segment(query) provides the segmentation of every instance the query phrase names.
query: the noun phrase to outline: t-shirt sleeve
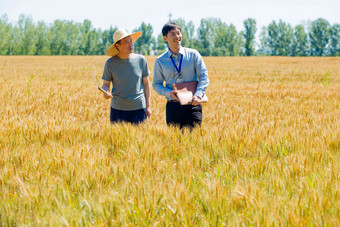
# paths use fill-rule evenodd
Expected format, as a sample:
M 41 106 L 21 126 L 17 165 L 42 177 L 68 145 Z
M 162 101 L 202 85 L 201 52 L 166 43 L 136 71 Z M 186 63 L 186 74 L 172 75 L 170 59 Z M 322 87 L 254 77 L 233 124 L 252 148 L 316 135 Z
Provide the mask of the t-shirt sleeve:
M 143 73 L 142 77 L 145 77 L 150 75 L 152 73 L 150 71 L 145 57 L 142 58 L 143 64 L 142 63 L 143 67 Z
M 102 79 L 106 81 L 111 81 L 113 80 L 109 65 L 109 60 L 107 60 L 104 67 L 104 71 L 103 74 Z

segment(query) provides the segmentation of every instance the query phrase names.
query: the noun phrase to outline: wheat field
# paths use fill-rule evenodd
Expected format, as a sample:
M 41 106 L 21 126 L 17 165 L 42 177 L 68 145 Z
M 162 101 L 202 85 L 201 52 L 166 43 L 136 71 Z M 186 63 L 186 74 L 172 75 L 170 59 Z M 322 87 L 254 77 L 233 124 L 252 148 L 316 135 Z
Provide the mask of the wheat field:
M 95 87 L 93 74 L 100 80 L 107 56 L 49 56 L 44 57 L 24 56 L 0 56 L 0 126 L 0 226 L 267 226 L 340 226 L 340 58 L 240 57 L 204 57 L 209 72 L 210 84 L 206 92 L 210 102 L 203 105 L 203 126 L 190 131 L 167 126 L 165 120 L 165 98 L 159 96 L 152 90 L 151 104 L 152 116 L 147 122 L 138 126 L 126 124 L 111 125 L 109 121 L 109 103 Z M 149 67 L 152 72 L 155 57 L 147 57 Z

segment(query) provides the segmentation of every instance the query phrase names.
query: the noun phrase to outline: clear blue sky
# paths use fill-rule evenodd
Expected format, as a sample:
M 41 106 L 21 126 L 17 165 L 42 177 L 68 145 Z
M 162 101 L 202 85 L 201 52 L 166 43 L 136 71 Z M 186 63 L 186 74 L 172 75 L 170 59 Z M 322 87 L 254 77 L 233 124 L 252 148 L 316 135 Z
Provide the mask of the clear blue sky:
M 305 23 L 309 20 L 314 20 L 321 17 L 327 20 L 332 24 L 336 23 L 340 23 L 340 0 L 203 0 L 173 0 L 169 1 L 155 0 L 128 0 L 124 1 L 106 0 L 55 0 L 51 1 L 47 0 L 0 0 L 0 16 L 6 14 L 11 22 L 16 23 L 20 14 L 31 15 L 35 23 L 41 20 L 50 23 L 57 19 L 71 20 L 77 22 L 83 22 L 84 19 L 89 19 L 95 28 L 107 29 L 111 26 L 115 26 L 131 31 L 140 26 L 141 22 L 150 23 L 154 29 L 154 37 L 159 34 L 162 26 L 169 18 L 169 12 L 174 19 L 183 18 L 186 22 L 193 21 L 197 29 L 202 18 L 214 17 L 219 18 L 228 24 L 233 23 L 240 32 L 243 28 L 243 21 L 248 18 L 255 18 L 257 23 L 258 34 L 262 26 L 266 26 L 273 20 L 282 20 L 289 23 L 293 26 Z

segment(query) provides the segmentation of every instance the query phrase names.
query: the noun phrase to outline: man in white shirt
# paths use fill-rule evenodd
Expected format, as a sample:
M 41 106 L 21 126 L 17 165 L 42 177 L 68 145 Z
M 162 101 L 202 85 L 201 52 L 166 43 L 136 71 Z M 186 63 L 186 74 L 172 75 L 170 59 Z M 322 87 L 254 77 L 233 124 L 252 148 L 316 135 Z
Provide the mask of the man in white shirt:
M 161 55 L 156 60 L 154 70 L 153 87 L 156 92 L 161 95 L 166 97 L 167 101 L 166 110 L 166 120 L 168 125 L 177 125 L 181 128 L 186 127 L 192 128 L 196 125 L 201 125 L 202 119 L 202 104 L 199 102 L 205 93 L 205 89 L 209 86 L 208 71 L 201 56 L 197 50 L 182 47 L 181 44 L 182 38 L 181 29 L 177 24 L 170 22 L 163 26 L 162 32 L 164 40 L 168 43 L 169 50 Z M 175 91 L 172 86 L 172 84 L 177 83 L 189 82 L 192 81 L 198 81 L 198 85 L 192 101 L 192 105 L 180 105 Z

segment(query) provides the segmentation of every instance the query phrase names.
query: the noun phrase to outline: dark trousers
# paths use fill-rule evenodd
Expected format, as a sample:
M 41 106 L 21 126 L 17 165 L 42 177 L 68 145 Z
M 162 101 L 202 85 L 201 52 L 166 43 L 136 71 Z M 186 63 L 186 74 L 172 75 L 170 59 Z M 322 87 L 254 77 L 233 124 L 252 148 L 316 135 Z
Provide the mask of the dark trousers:
M 168 101 L 166 105 L 166 121 L 168 125 L 175 125 L 181 127 L 179 128 L 187 127 L 192 128 L 197 125 L 201 126 L 202 120 L 202 105 L 200 104 L 196 106 L 190 105 L 182 105 L 181 106 L 179 102 L 170 102 Z
M 110 118 L 111 123 L 122 122 L 128 122 L 134 124 L 138 124 L 142 122 L 146 119 L 146 110 L 144 109 L 135 110 L 131 111 L 118 110 L 111 107 Z

